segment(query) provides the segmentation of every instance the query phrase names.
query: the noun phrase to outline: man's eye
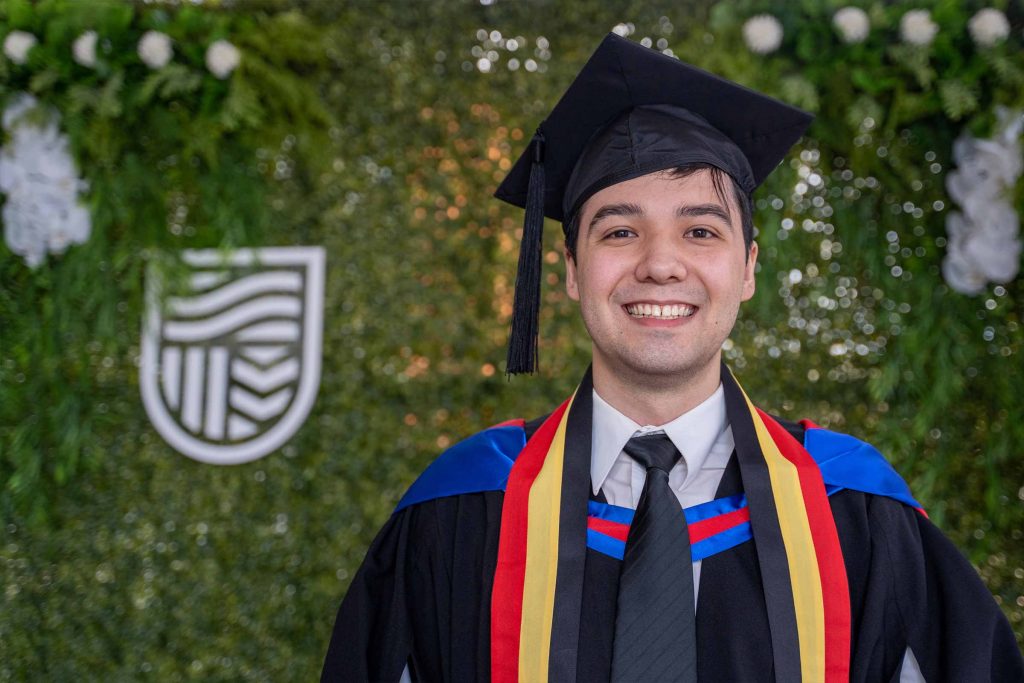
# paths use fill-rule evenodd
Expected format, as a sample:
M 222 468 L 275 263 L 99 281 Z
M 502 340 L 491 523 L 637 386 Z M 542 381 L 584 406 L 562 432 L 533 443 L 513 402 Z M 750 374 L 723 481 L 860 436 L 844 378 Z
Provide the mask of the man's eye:
M 715 236 L 713 232 L 709 229 L 704 227 L 696 227 L 691 229 L 689 233 L 691 236 L 702 239 L 710 238 Z
M 606 236 L 609 238 L 613 238 L 617 239 L 622 238 L 627 238 L 633 236 L 633 231 L 625 228 L 620 228 L 612 231 Z

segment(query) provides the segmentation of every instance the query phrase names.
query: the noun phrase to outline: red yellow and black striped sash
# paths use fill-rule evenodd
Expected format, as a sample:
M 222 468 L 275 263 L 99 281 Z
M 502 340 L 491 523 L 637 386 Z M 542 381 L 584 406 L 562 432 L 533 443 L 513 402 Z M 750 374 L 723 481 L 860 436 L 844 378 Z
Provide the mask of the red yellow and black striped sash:
M 722 382 L 732 384 L 732 394 L 743 398 L 743 416 L 730 412 L 746 493 L 736 508 L 693 520 L 699 537 L 693 540 L 695 550 L 703 542 L 722 536 L 731 543 L 741 534 L 753 533 L 763 574 L 772 576 L 773 585 L 764 585 L 778 671 L 791 671 L 804 682 L 849 680 L 850 606 L 845 567 L 821 472 L 812 457 L 781 425 L 752 405 L 726 370 Z M 576 522 L 564 519 L 563 495 L 563 475 L 569 419 L 576 394 L 557 409 L 534 434 L 514 463 L 506 486 L 497 564 L 492 593 L 491 633 L 492 679 L 497 683 L 547 681 L 551 670 L 553 638 L 560 638 L 555 622 L 558 596 L 567 594 L 556 585 L 582 581 L 582 577 L 559 576 L 566 563 L 558 555 L 573 541 L 563 538 Z M 585 533 L 621 534 L 621 522 L 607 517 L 594 523 L 596 509 L 591 507 Z M 759 453 L 741 453 L 740 442 L 745 429 Z M 555 652 L 565 651 L 564 643 L 555 643 Z M 703 530 L 700 523 L 712 520 Z

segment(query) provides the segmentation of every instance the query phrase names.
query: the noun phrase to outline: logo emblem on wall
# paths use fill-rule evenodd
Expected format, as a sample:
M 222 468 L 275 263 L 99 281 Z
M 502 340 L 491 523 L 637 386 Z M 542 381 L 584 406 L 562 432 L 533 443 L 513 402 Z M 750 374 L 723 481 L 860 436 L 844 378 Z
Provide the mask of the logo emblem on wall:
M 182 255 L 187 268 L 183 291 L 165 295 L 165 284 L 152 268 L 147 279 L 146 319 L 143 324 L 140 384 L 145 409 L 156 430 L 174 449 L 195 460 L 216 464 L 238 464 L 258 459 L 279 448 L 296 432 L 311 411 L 320 383 L 325 262 L 324 250 L 319 247 L 240 249 L 229 253 L 215 250 L 187 250 Z

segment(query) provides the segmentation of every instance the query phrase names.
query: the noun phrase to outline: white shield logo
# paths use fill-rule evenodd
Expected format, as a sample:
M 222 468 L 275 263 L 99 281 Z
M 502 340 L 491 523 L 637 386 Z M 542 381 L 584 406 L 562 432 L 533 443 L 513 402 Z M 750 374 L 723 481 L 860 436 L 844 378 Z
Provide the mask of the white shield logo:
M 172 447 L 192 459 L 215 464 L 238 464 L 258 459 L 280 447 L 296 432 L 311 411 L 320 382 L 325 253 L 321 247 L 241 249 L 228 254 L 214 250 L 186 250 L 182 258 L 189 268 L 187 293 L 163 298 L 163 284 L 152 269 L 147 279 L 147 313 L 143 327 L 140 384 L 144 406 L 155 428 Z

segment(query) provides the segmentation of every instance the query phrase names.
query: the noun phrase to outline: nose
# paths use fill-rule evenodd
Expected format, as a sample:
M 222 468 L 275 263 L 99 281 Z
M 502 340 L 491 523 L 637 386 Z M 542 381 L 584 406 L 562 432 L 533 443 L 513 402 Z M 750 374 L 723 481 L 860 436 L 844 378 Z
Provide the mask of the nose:
M 681 245 L 676 242 L 677 237 L 671 232 L 667 234 L 651 235 L 645 242 L 636 269 L 636 278 L 642 282 L 664 283 L 681 281 L 686 278 L 688 271 Z

